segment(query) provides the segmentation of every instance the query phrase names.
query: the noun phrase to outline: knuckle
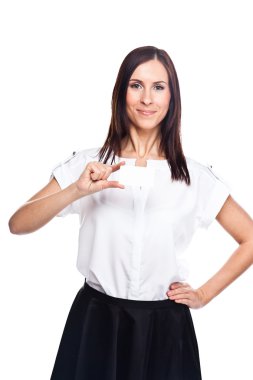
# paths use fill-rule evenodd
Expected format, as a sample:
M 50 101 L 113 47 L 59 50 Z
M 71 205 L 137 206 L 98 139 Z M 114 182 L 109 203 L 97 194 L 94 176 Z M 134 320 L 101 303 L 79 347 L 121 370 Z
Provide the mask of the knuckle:
M 106 171 L 107 169 L 107 165 L 102 163 L 98 163 L 99 167 L 101 171 Z

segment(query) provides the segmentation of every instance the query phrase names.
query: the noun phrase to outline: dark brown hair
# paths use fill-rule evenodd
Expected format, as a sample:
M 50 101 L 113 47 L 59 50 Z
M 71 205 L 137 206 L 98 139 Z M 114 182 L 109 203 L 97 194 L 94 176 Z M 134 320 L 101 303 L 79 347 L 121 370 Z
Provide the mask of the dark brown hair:
M 121 152 L 121 143 L 123 138 L 129 135 L 129 131 L 128 127 L 129 123 L 126 111 L 126 96 L 127 90 L 131 76 L 135 69 L 141 64 L 150 60 L 155 59 L 159 60 L 165 68 L 168 74 L 171 97 L 168 111 L 165 117 L 161 123 L 160 134 L 161 132 L 161 139 L 159 147 L 159 154 L 164 153 L 171 171 L 171 180 L 176 180 L 185 181 L 187 185 L 190 185 L 190 177 L 187 166 L 185 157 L 183 153 L 181 141 L 181 101 L 179 84 L 176 71 L 173 63 L 167 52 L 152 46 L 143 46 L 135 49 L 128 54 L 123 61 L 120 67 L 113 91 L 111 104 L 112 110 L 111 120 L 107 137 L 102 147 L 99 151 L 99 162 L 105 157 L 103 162 L 105 164 L 113 153 L 111 164 L 115 161 L 115 154 L 120 156 Z

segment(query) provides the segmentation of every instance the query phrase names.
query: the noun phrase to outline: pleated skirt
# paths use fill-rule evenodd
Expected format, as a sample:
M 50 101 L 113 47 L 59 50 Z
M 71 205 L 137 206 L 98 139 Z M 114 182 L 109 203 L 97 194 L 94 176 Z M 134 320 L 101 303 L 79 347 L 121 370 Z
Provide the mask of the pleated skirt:
M 85 282 L 83 286 L 78 292 L 71 307 L 63 332 L 52 373 L 51 380 L 201 380 L 201 373 L 198 346 L 190 310 L 186 305 L 176 303 L 168 299 L 155 301 L 130 300 L 113 297 L 94 289 Z

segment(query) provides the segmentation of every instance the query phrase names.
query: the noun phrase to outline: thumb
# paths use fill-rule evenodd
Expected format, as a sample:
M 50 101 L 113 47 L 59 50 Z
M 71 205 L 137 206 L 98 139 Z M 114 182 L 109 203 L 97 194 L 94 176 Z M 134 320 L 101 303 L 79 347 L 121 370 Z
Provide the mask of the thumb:
M 119 183 L 118 181 L 109 181 L 103 180 L 103 189 L 110 188 L 119 188 L 124 189 L 125 187 L 124 185 Z

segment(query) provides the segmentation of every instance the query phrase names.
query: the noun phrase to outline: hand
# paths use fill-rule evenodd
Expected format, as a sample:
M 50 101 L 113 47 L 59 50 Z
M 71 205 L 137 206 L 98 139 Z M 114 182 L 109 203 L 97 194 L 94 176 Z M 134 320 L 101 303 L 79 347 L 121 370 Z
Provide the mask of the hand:
M 205 298 L 203 293 L 201 289 L 196 289 L 198 290 L 193 289 L 189 284 L 181 282 L 175 282 L 170 285 L 169 289 L 166 293 L 169 299 L 176 302 L 177 303 L 185 304 L 186 305 L 190 308 L 197 309 L 203 307 L 206 303 L 204 299 Z
M 108 188 L 119 188 L 124 189 L 125 187 L 117 181 L 107 181 L 107 177 L 108 178 L 112 172 L 119 170 L 121 166 L 125 164 L 125 161 L 121 161 L 120 163 L 113 165 L 109 165 L 105 164 L 96 161 L 88 163 L 84 171 L 79 178 L 76 183 L 77 189 L 82 195 L 86 195 L 94 193 L 102 190 Z

